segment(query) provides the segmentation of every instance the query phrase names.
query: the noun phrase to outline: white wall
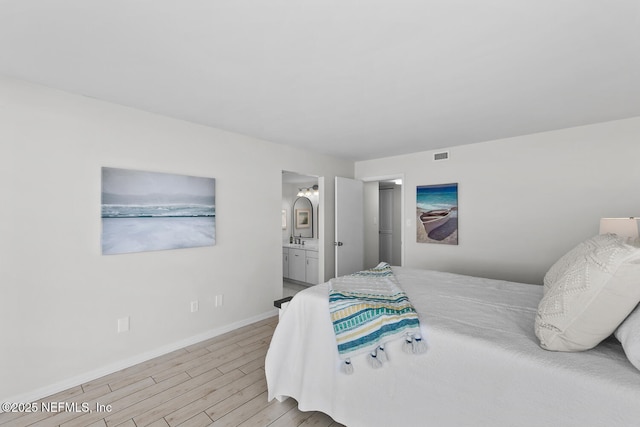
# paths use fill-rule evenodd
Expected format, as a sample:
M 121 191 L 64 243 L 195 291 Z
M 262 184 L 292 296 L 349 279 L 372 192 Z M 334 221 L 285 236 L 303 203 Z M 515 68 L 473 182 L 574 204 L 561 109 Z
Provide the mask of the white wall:
M 640 216 L 640 117 L 605 123 L 451 148 L 451 160 L 433 163 L 431 151 L 356 163 L 356 179 L 404 173 L 405 217 L 405 266 L 425 268 L 531 283 L 541 283 L 544 273 L 561 255 L 580 241 L 598 233 L 599 217 Z M 459 183 L 459 246 L 416 243 L 416 185 Z
M 282 201 L 281 170 L 297 169 L 332 180 L 335 175 L 353 176 L 353 163 L 299 150 L 0 77 L 0 284 L 2 291 L 0 298 L 0 402 L 15 397 L 36 398 L 109 370 L 204 335 L 212 334 L 273 313 L 273 300 L 282 296 L 281 205 Z M 106 166 L 216 178 L 217 244 L 212 247 L 106 256 L 100 254 L 100 168 Z M 333 222 L 325 215 L 326 253 L 325 271 L 333 272 Z M 131 332 L 116 334 L 116 320 L 127 315 L 131 318 Z M 322 207 L 327 212 L 333 212 L 333 187 L 327 187 Z M 199 299 L 200 311 L 190 314 L 190 300 Z M 214 308 L 214 297 L 224 294 L 224 307 Z

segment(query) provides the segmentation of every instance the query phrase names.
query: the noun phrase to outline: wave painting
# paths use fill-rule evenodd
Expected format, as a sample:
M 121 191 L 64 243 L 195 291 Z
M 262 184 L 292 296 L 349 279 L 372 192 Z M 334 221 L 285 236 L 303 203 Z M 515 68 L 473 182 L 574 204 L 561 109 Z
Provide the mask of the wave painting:
M 101 215 L 102 219 L 102 254 L 114 254 L 208 246 L 215 246 L 215 178 L 209 178 L 102 167 Z

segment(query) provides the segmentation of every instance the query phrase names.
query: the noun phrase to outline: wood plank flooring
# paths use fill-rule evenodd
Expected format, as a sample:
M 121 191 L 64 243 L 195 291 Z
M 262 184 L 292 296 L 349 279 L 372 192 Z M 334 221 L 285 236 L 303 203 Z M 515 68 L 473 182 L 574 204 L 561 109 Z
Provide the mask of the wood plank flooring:
M 295 400 L 289 399 L 281 403 L 277 401 L 267 402 L 267 389 L 264 368 L 265 355 L 278 319 L 273 317 L 139 364 L 37 401 L 38 413 L 0 413 L 0 426 L 77 427 L 139 427 L 144 426 L 161 427 L 241 426 L 245 427 L 342 426 L 323 413 L 299 411 Z

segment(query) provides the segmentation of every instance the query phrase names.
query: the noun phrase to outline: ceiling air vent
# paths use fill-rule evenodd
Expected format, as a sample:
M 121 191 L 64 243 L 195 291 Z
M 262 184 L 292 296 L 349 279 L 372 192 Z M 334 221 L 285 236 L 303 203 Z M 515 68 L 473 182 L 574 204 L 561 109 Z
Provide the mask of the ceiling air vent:
M 449 151 L 442 151 L 444 152 L 440 152 L 434 153 L 433 157 L 433 161 L 439 161 L 448 160 L 449 158 Z

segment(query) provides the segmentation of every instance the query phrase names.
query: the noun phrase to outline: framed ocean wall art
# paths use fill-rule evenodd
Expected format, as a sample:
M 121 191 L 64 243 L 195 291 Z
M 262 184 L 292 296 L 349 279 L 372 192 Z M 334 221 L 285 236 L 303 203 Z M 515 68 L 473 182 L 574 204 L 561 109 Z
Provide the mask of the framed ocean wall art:
M 215 211 L 215 178 L 210 178 L 104 167 L 102 171 L 101 204 L 102 234 L 101 238 L 102 254 L 116 254 L 184 248 L 210 246 L 215 245 L 216 218 Z
M 417 243 L 428 243 L 458 245 L 458 183 L 449 183 L 451 184 L 431 185 L 418 186 L 416 194 L 417 238 Z

